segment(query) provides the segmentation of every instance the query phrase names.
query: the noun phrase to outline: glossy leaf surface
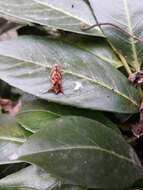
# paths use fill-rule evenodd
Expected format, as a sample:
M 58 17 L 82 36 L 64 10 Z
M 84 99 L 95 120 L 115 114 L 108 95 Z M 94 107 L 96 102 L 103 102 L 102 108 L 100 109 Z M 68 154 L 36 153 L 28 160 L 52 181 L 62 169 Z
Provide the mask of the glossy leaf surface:
M 136 180 L 141 178 L 142 174 L 142 168 L 138 159 L 136 155 L 132 149 L 125 141 L 122 137 L 112 130 L 106 127 L 102 124 L 93 120 L 81 117 L 63 117 L 51 123 L 44 129 L 31 136 L 25 144 L 21 146 L 17 153 L 17 159 L 36 164 L 44 169 L 53 175 L 65 180 L 69 180 L 69 183 L 76 184 L 90 188 L 104 188 L 113 189 L 118 187 L 120 189 L 128 187 Z
M 0 43 L 0 78 L 11 85 L 21 89 L 26 92 L 30 93 L 41 98 L 55 102 L 71 105 L 78 107 L 109 111 L 123 113 L 131 113 L 138 112 L 138 108 L 140 100 L 139 94 L 136 88 L 132 86 L 125 76 L 118 71 L 113 67 L 91 53 L 81 48 L 60 40 L 56 40 L 45 38 L 34 37 L 30 36 L 31 37 L 22 37 L 6 42 Z M 51 86 L 49 78 L 52 65 L 56 63 L 61 66 L 63 81 L 64 94 L 60 94 L 48 93 L 47 91 Z
M 69 5 L 68 1 L 64 6 L 69 8 L 66 12 L 64 9 L 57 9 L 49 4 L 48 5 L 44 5 L 38 2 L 39 1 L 29 0 L 18 0 L 20 1 L 15 0 L 11 0 L 10 3 L 8 0 L 2 1 L 4 0 L 0 0 L 0 13 L 4 18 L 4 15 L 7 19 L 7 17 L 12 20 L 16 20 L 18 22 L 25 23 L 42 25 L 44 27 L 60 29 L 73 32 L 84 34 L 84 33 L 81 29 L 81 27 L 82 23 L 90 25 L 90 24 L 94 23 L 94 19 L 86 2 L 81 0 L 78 2 L 75 1 L 77 5 L 73 7 L 71 3 Z M 90 35 L 100 36 L 104 36 L 97 29 L 92 32 L 88 31 Z

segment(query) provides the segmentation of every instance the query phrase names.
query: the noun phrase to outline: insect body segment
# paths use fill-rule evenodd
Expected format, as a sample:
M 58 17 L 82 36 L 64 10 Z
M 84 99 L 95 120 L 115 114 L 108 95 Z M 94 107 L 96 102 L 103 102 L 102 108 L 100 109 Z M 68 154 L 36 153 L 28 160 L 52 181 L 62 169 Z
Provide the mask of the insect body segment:
M 62 82 L 62 77 L 60 67 L 58 64 L 54 64 L 52 67 L 50 75 L 50 80 L 52 84 L 52 87 L 47 91 L 49 92 L 53 92 L 57 94 L 61 92 L 62 93 L 63 93 Z

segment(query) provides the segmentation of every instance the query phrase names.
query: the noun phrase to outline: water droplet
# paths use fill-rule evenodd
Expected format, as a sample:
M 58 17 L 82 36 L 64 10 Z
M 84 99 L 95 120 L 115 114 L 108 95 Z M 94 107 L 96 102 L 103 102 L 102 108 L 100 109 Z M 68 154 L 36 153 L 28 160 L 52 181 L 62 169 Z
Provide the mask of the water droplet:
M 79 81 L 75 82 L 75 84 L 74 91 L 79 90 L 84 87 L 82 86 L 81 82 L 77 82 Z

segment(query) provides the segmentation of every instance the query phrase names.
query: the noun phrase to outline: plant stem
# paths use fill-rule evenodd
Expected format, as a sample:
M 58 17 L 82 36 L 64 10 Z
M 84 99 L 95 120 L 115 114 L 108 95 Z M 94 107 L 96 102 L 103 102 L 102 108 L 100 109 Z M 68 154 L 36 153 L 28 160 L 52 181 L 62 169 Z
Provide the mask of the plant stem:
M 118 52 L 118 55 L 120 59 L 126 70 L 129 76 L 132 72 L 124 56 Z
M 143 102 L 143 91 L 141 86 L 138 87 L 138 89 L 142 100 Z

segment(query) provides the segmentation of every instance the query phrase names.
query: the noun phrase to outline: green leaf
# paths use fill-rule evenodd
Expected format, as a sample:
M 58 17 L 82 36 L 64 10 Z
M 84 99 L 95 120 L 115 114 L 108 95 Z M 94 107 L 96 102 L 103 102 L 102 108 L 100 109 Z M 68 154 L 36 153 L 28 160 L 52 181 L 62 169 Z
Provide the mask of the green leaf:
M 53 175 L 65 180 L 69 180 L 69 183 L 84 186 L 88 188 L 113 189 L 122 189 L 129 186 L 136 180 L 142 178 L 142 168 L 140 163 L 136 155 L 131 147 L 127 144 L 123 138 L 111 129 L 106 127 L 102 124 L 93 120 L 88 119 L 83 117 L 69 117 L 67 116 L 50 123 L 47 128 L 45 128 L 30 137 L 26 143 L 19 148 L 17 155 L 18 160 L 33 163 L 39 166 L 47 171 Z
M 16 119 L 17 121 L 21 126 L 22 127 L 26 130 L 31 132 L 34 133 L 40 129 L 44 127 L 48 126 L 49 122 L 52 120 L 54 120 L 60 117 L 61 116 L 57 114 L 48 110 L 41 106 L 37 107 L 37 109 L 35 109 L 32 107 L 29 109 L 25 109 L 27 110 L 21 111 L 18 115 L 17 113 Z M 35 105 L 34 106 L 35 108 Z
M 23 190 L 24 187 L 24 190 L 46 190 L 55 188 L 55 186 L 57 186 L 59 182 L 55 178 L 51 177 L 48 173 L 45 172 L 41 169 L 35 166 L 30 166 L 17 172 L 6 177 L 1 179 L 0 182 L 0 190 L 1 190 L 1 188 L 5 190 L 11 190 L 12 188 L 15 190 Z
M 143 5 L 143 1 L 139 0 L 118 0 L 114 1 L 110 0 L 107 0 L 106 3 L 100 2 L 100 4 L 98 0 L 90 0 L 91 5 L 94 10 L 95 13 L 99 23 L 111 23 L 116 25 L 130 33 L 131 35 L 136 36 L 141 39 L 143 36 L 142 30 L 143 26 L 143 20 L 141 19 L 143 15 L 142 9 Z M 143 49 L 142 44 L 138 42 L 134 39 L 122 31 L 119 30 L 109 25 L 105 25 L 107 26 L 101 26 L 104 32 L 107 37 L 121 53 L 123 53 L 127 60 L 129 64 L 133 65 L 135 67 L 134 68 L 138 69 L 143 59 Z M 47 0 L 40 0 L 44 2 Z M 102 11 L 105 10 L 107 11 Z
M 109 111 L 123 113 L 131 113 L 138 112 L 140 97 L 136 88 L 132 86 L 125 76 L 118 71 L 113 67 L 89 52 L 80 48 L 74 46 L 69 43 L 63 42 L 60 40 L 56 40 L 31 36 L 27 37 L 25 36 L 9 41 L 0 43 L 0 78 L 11 85 L 21 89 L 26 92 L 30 93 L 43 99 L 46 99 L 51 101 L 83 108 L 88 108 L 92 109 Z M 49 78 L 51 67 L 55 63 L 61 65 L 63 78 L 63 86 L 64 94 L 44 93 L 50 88 L 51 84 Z
M 0 140 L 4 140 L 20 143 L 20 144 L 26 141 L 27 138 L 30 134 L 18 125 L 18 124 L 15 119 L 9 116 L 0 114 Z
M 99 111 L 95 111 L 86 109 L 81 109 L 69 106 L 66 106 L 50 102 L 46 101 L 38 100 L 36 98 L 32 98 L 34 99 L 27 101 L 29 102 L 23 101 L 23 105 L 22 109 L 16 116 L 16 121 L 25 129 L 33 133 L 34 133 L 38 130 L 43 128 L 44 127 L 48 127 L 49 123 L 52 120 L 54 120 L 62 116 L 67 115 L 83 116 L 89 118 L 96 120 L 106 125 L 106 126 L 111 128 L 119 133 L 121 133 L 120 132 L 117 126 L 113 123 L 101 113 Z
M 69 8 L 68 12 L 63 10 L 64 9 L 55 9 L 54 7 L 42 5 L 38 2 L 33 0 L 18 0 L 20 1 L 15 0 L 11 0 L 10 2 L 7 0 L 6 1 L 0 0 L 0 14 L 4 17 L 8 18 L 12 20 L 16 20 L 17 22 L 35 24 L 43 25 L 44 27 L 53 28 L 59 29 L 67 31 L 75 32 L 83 34 L 85 33 L 80 29 L 80 26 L 82 22 L 86 24 L 90 25 L 94 23 L 94 19 L 91 13 L 89 8 L 85 2 L 81 0 L 78 2 L 77 6 L 72 7 L 72 5 L 67 2 L 64 6 Z M 100 31 L 96 29 L 94 32 L 89 32 L 90 35 L 101 36 L 103 36 Z
M 19 126 L 18 125 L 15 120 L 15 119 L 8 116 L 5 116 L 1 114 L 0 117 L 0 164 L 8 163 L 6 162 L 8 161 L 10 156 L 16 152 L 18 148 L 22 143 L 26 141 L 27 138 L 30 134 L 25 130 Z
M 89 52 L 105 62 L 111 64 L 115 67 L 118 68 L 122 66 L 123 66 L 122 62 L 119 60 L 115 54 L 116 53 L 112 51 L 107 42 L 102 38 L 95 38 L 91 36 L 87 36 L 74 34 L 69 34 L 71 35 L 64 36 L 63 39 L 66 42 L 72 44 L 72 45 L 82 49 L 88 52 Z

